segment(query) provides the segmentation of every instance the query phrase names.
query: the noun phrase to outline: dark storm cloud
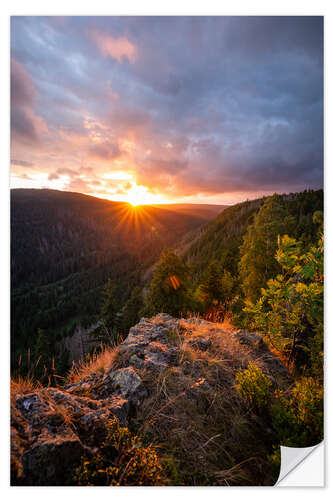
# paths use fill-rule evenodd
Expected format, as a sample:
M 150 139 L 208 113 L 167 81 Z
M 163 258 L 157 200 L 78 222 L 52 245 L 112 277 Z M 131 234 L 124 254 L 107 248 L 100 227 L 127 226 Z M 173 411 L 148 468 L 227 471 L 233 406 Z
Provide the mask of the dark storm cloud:
M 200 193 L 209 194 L 264 191 L 286 191 L 321 186 L 323 171 L 323 21 L 321 17 L 198 17 L 46 18 L 29 17 L 12 19 L 12 55 L 14 62 L 12 81 L 12 122 L 13 140 L 25 140 L 34 143 L 39 139 L 43 123 L 47 124 L 48 133 L 47 148 L 59 148 L 59 165 L 66 151 L 95 161 L 89 175 L 98 177 L 96 162 L 110 162 L 125 157 L 135 170 L 137 181 L 149 187 L 177 196 Z M 67 163 L 67 167 L 76 171 L 77 166 Z

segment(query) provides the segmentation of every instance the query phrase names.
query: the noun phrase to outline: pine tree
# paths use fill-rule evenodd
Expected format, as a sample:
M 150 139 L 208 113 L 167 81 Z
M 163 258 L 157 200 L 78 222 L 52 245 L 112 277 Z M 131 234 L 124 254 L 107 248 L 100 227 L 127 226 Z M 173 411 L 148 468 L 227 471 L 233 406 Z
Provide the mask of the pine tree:
M 268 281 L 266 288 L 262 289 L 262 295 L 255 305 L 250 304 L 244 309 L 252 318 L 251 327 L 262 332 L 272 345 L 283 354 L 288 356 L 289 362 L 293 361 L 302 366 L 308 365 L 316 376 L 321 376 L 323 361 L 323 267 L 324 260 L 323 249 L 323 236 L 320 231 L 318 244 L 304 252 L 301 242 L 284 234 L 281 240 L 275 258 L 280 263 L 282 271 L 275 278 Z M 320 223 L 319 216 L 315 216 L 315 220 Z
M 130 328 L 138 322 L 140 318 L 139 313 L 142 309 L 144 304 L 143 303 L 142 294 L 140 289 L 137 285 L 132 291 L 132 292 L 122 311 L 122 330 L 124 334 L 127 334 Z
M 187 312 L 191 307 L 191 293 L 189 287 L 189 270 L 181 258 L 168 249 L 164 251 L 160 259 L 154 270 L 153 278 L 150 284 L 145 311 L 146 314 L 156 314 L 160 312 L 165 312 L 175 316 L 178 316 Z
M 295 221 L 293 217 L 289 215 L 280 197 L 276 194 L 267 199 L 255 216 L 253 225 L 249 226 L 243 240 L 243 244 L 240 248 L 240 252 L 239 273 L 243 291 L 246 299 L 255 302 L 260 295 L 260 291 L 266 284 L 268 279 L 276 275 L 281 268 L 275 257 L 278 246 L 278 237 L 291 232 L 295 225 Z
M 220 302 L 222 297 L 221 279 L 222 275 L 221 270 L 218 265 L 216 261 L 213 260 L 209 265 L 207 270 L 206 275 L 201 286 L 202 291 L 204 295 L 206 304 L 209 305 Z
M 38 329 L 37 338 L 33 351 L 34 362 L 36 363 L 39 358 L 43 358 L 43 362 L 49 361 L 50 353 L 50 343 L 47 335 L 44 330 L 40 329 Z

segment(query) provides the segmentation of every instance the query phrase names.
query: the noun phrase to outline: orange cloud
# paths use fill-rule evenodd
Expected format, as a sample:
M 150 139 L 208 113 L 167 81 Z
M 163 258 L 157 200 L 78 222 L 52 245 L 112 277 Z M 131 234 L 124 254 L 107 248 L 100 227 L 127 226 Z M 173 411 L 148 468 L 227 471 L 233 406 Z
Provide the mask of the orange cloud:
M 126 57 L 130 62 L 134 63 L 137 56 L 137 49 L 128 39 L 124 37 L 114 38 L 110 35 L 105 35 L 96 30 L 91 31 L 91 36 L 93 40 L 101 52 L 105 56 L 109 56 L 115 59 L 120 63 Z

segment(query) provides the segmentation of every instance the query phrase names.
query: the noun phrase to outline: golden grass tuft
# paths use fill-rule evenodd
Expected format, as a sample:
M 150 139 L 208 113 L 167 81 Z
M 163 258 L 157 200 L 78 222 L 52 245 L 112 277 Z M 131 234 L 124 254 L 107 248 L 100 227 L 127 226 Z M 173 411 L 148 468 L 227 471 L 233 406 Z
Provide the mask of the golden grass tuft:
M 93 353 L 92 355 L 88 355 L 84 360 L 80 360 L 78 364 L 73 364 L 73 365 L 67 376 L 68 383 L 76 383 L 81 381 L 85 377 L 95 372 L 104 374 L 111 366 L 116 361 L 118 353 L 117 348 L 112 346 L 105 346 L 103 345 L 98 353 Z
M 10 383 L 10 389 L 11 403 L 15 396 L 19 394 L 24 394 L 39 391 L 42 387 L 40 383 L 30 376 L 25 377 L 20 376 L 13 378 L 11 378 Z

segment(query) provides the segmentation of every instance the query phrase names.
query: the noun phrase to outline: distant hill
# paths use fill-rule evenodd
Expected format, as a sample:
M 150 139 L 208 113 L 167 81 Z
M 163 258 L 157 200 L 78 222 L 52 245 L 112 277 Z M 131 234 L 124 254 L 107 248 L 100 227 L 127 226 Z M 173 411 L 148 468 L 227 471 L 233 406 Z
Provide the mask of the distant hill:
M 135 208 L 127 203 L 110 201 L 81 194 L 51 190 L 16 189 L 11 191 L 11 233 L 12 283 L 14 287 L 23 283 L 35 283 L 42 284 L 62 278 L 84 266 L 97 265 L 115 256 L 122 258 L 126 252 L 138 258 L 140 262 L 149 260 L 154 261 L 165 246 L 172 245 L 187 232 L 200 226 L 213 216 L 213 209 L 203 210 L 205 217 L 199 214 L 200 210 L 191 207 L 187 210 L 186 205 L 172 206 L 144 206 Z
M 179 203 L 175 204 L 156 204 L 153 206 L 170 211 L 174 211 L 180 213 L 197 216 L 202 218 L 208 220 L 214 219 L 218 214 L 228 207 L 228 205 L 222 205 L 200 204 L 184 204 Z

